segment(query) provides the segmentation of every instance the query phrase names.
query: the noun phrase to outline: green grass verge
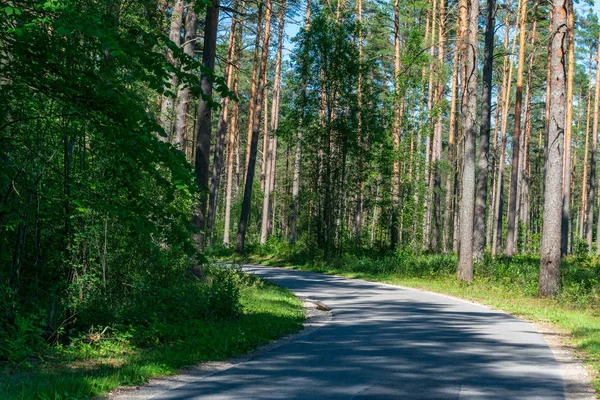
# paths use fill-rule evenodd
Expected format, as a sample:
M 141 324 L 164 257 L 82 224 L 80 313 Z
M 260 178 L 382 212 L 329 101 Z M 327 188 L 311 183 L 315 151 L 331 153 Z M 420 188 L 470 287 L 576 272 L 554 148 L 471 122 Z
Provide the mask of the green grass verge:
M 95 344 L 81 345 L 76 348 L 57 349 L 55 361 L 46 356 L 44 363 L 33 366 L 28 369 L 11 369 L 6 367 L 0 374 L 0 399 L 53 399 L 87 399 L 100 395 L 120 386 L 140 384 L 155 376 L 175 374 L 180 368 L 206 361 L 219 360 L 249 352 L 260 345 L 301 329 L 304 318 L 301 302 L 288 290 L 258 279 L 254 284 L 242 287 L 241 300 L 245 312 L 239 318 L 231 320 L 195 321 L 183 326 L 166 327 L 171 333 L 168 342 L 158 346 L 136 349 L 125 336 L 101 341 Z
M 262 255 L 249 255 L 238 261 L 277 266 L 322 273 L 391 284 L 442 293 L 481 303 L 532 322 L 543 322 L 551 324 L 568 334 L 567 344 L 576 346 L 580 350 L 578 354 L 593 373 L 593 385 L 600 399 L 600 312 L 597 308 L 590 306 L 583 307 L 569 304 L 562 299 L 539 298 L 524 290 L 521 286 L 513 284 L 508 279 L 504 282 L 483 278 L 476 278 L 471 284 L 457 280 L 453 274 L 435 274 L 424 277 L 405 276 L 397 273 L 355 271 L 361 266 L 349 264 L 342 266 L 338 263 L 315 262 L 308 261 L 300 265 L 283 257 Z

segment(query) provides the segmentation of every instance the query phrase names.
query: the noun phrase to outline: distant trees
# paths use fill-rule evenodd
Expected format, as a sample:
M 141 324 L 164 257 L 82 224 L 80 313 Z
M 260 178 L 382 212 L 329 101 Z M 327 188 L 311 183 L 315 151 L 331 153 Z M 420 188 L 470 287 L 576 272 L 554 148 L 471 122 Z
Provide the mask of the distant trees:
M 570 252 L 584 231 L 589 247 L 593 241 L 595 202 L 595 135 L 592 121 L 598 106 L 591 102 L 595 88 L 580 68 L 594 68 L 574 50 L 578 43 L 597 46 L 597 19 L 579 7 L 567 12 L 564 57 L 573 51 L 565 66 L 576 79 L 565 82 L 565 116 L 553 115 L 553 94 L 542 44 L 553 35 L 546 28 L 554 5 L 524 1 L 486 1 L 482 84 L 478 83 L 478 1 L 430 0 L 410 8 L 401 0 L 382 4 L 361 0 L 348 3 L 247 3 L 242 19 L 234 3 L 223 27 L 230 41 L 219 46 L 225 64 L 216 67 L 236 89 L 237 101 L 232 105 L 223 99 L 212 162 L 209 244 L 222 232 L 224 245 L 228 246 L 231 226 L 239 218 L 236 249 L 243 252 L 247 239 L 265 245 L 271 237 L 331 251 L 342 251 L 347 245 L 425 251 L 455 251 L 459 254 L 458 276 L 469 281 L 473 276 L 473 263 L 482 260 L 486 250 L 511 256 L 519 252 L 541 252 L 549 222 L 549 173 L 555 165 L 543 162 L 558 150 L 550 145 L 552 121 L 563 118 L 564 139 L 560 207 L 561 211 L 560 236 L 563 254 Z M 286 18 L 300 11 L 305 17 L 304 27 L 293 41 L 295 45 L 288 62 L 283 55 Z M 583 145 L 588 134 L 582 122 L 588 113 L 592 129 L 590 147 Z M 572 26 L 578 20 L 587 33 L 576 36 Z M 270 46 L 271 25 L 277 28 L 277 42 Z M 253 184 L 255 171 L 260 171 L 260 187 Z M 458 6 L 459 13 L 446 13 L 446 9 Z M 228 185 L 217 185 L 224 173 Z M 496 40 L 503 41 L 503 50 L 493 45 Z M 270 112 L 260 112 L 270 102 Z M 233 50 L 232 39 L 241 45 Z M 577 100 L 572 96 L 584 92 Z
M 558 239 L 564 256 L 586 244 L 591 252 L 596 234 L 598 198 L 596 177 L 599 94 L 597 58 L 599 30 L 597 16 L 570 2 L 486 1 L 486 36 L 478 37 L 479 2 L 472 0 L 429 0 L 410 4 L 403 0 L 376 2 L 369 0 L 321 2 L 222 0 L 207 7 L 187 1 L 172 0 L 159 2 L 137 2 L 138 9 L 95 2 L 68 8 L 16 1 L 1 10 L 0 51 L 1 130 L 0 278 L 14 290 L 27 292 L 27 285 L 38 277 L 61 276 L 56 286 L 74 288 L 91 270 L 103 285 L 127 277 L 126 263 L 110 252 L 136 254 L 135 271 L 144 269 L 142 260 L 150 256 L 162 269 L 168 257 L 191 255 L 210 246 L 232 246 L 231 231 L 237 232 L 235 249 L 243 252 L 247 244 L 268 244 L 271 238 L 334 255 L 350 249 L 458 253 L 458 277 L 471 281 L 474 264 L 490 254 L 542 253 L 540 295 L 552 295 L 558 290 L 560 257 L 554 250 Z M 301 16 L 303 28 L 288 42 L 286 27 Z M 90 31 L 74 23 L 83 9 L 90 12 Z

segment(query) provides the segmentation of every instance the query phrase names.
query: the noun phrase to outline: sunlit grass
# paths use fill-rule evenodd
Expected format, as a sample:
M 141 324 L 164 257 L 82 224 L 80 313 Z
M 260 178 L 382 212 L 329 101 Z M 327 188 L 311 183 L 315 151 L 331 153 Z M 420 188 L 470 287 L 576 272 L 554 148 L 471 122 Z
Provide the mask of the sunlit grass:
M 259 280 L 242 288 L 240 297 L 245 311 L 239 318 L 231 320 L 193 321 L 185 325 L 162 327 L 169 330 L 170 334 L 160 333 L 170 340 L 159 346 L 140 348 L 133 345 L 127 337 L 120 337 L 90 345 L 79 345 L 75 348 L 57 348 L 54 357 L 48 356 L 42 364 L 36 363 L 28 369 L 12 369 L 7 367 L 0 371 L 0 399 L 87 399 L 97 396 L 122 385 L 137 385 L 145 382 L 151 377 L 174 374 L 179 368 L 211 360 L 219 360 L 246 353 L 281 336 L 300 330 L 304 319 L 301 302 L 289 290 Z
M 243 261 L 291 268 L 397 285 L 441 293 L 484 304 L 530 321 L 548 323 L 564 331 L 569 335 L 567 344 L 575 345 L 593 375 L 595 390 L 600 393 L 600 312 L 598 299 L 595 266 L 584 265 L 596 261 L 589 260 L 581 264 L 571 259 L 563 268 L 563 293 L 555 298 L 537 298 L 537 279 L 539 260 L 536 256 L 525 256 L 502 260 L 486 265 L 477 265 L 475 280 L 469 283 L 459 281 L 455 276 L 456 260 L 454 256 L 434 256 L 430 255 L 408 256 L 401 255 L 377 257 L 345 255 L 340 258 L 326 260 L 320 257 L 307 257 L 299 253 L 267 254 L 259 250 L 256 254 L 244 256 Z M 394 265 L 405 261 L 405 265 Z M 587 275 L 585 279 L 578 277 Z

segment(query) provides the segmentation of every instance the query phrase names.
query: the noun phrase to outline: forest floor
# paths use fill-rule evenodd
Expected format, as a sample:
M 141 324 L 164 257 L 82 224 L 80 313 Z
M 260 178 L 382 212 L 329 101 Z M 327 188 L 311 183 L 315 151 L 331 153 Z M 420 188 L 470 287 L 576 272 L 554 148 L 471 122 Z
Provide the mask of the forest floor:
M 29 399 L 63 399 L 68 400 L 93 398 L 121 386 L 133 386 L 145 383 L 152 377 L 175 374 L 180 368 L 206 361 L 221 360 L 249 352 L 261 345 L 288 334 L 302 329 L 304 317 L 302 303 L 289 290 L 263 281 L 242 288 L 240 296 L 244 312 L 239 318 L 231 320 L 191 321 L 189 325 L 166 327 L 173 332 L 172 341 L 155 346 L 137 347 L 123 337 L 101 340 L 96 343 L 63 349 L 57 349 L 54 355 L 40 355 L 40 360 L 34 360 L 27 366 L 0 366 L 0 400 Z
M 562 348 L 571 356 L 582 359 L 591 379 L 598 398 L 600 397 L 600 311 L 592 307 L 572 306 L 556 299 L 542 299 L 525 292 L 515 284 L 511 283 L 509 279 L 505 282 L 499 282 L 476 278 L 472 283 L 459 282 L 453 274 L 427 275 L 420 277 L 408 276 L 398 273 L 366 270 L 358 265 L 321 262 L 302 262 L 283 256 L 260 253 L 236 258 L 235 263 L 251 263 L 272 266 L 277 266 L 365 280 L 425 290 L 457 297 L 463 299 L 480 303 L 534 323 L 539 328 L 551 333 L 545 335 L 546 339 L 553 341 L 553 348 Z M 226 257 L 215 257 L 221 259 Z

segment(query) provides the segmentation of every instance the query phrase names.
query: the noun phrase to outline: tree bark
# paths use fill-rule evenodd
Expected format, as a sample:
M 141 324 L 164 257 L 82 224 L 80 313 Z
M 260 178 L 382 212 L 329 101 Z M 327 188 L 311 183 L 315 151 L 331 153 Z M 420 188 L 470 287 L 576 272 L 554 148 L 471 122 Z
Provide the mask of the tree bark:
M 232 119 L 229 136 L 228 147 L 227 173 L 226 199 L 224 225 L 224 234 L 223 243 L 225 247 L 229 247 L 230 243 L 231 208 L 232 195 L 234 183 L 234 179 L 233 175 L 234 171 L 234 160 L 236 147 L 237 143 L 236 139 L 238 127 L 237 102 L 235 102 L 233 106 Z M 234 92 L 237 98 L 238 90 L 238 76 L 239 66 L 235 69 L 234 88 Z M 244 5 L 241 10 L 245 10 Z
M 210 145 L 212 133 L 212 108 L 208 101 L 201 97 L 199 100 L 198 112 L 197 116 L 198 120 L 196 134 L 195 171 L 199 192 L 198 205 L 194 213 L 192 220 L 194 226 L 198 231 L 196 238 L 196 243 L 199 250 L 203 252 L 204 246 L 204 241 L 207 205 L 207 197 L 209 174 Z M 202 59 L 202 67 L 213 70 L 214 68 L 216 53 L 216 44 L 219 15 L 220 0 L 214 0 L 211 5 L 207 10 L 204 29 L 204 45 Z M 213 83 L 209 76 L 203 74 L 201 78 L 201 88 L 203 95 L 212 97 Z
M 392 131 L 394 153 L 392 175 L 392 205 L 391 248 L 394 249 L 398 246 L 398 224 L 399 202 L 400 176 L 399 146 L 400 144 L 401 115 L 400 65 L 400 15 L 399 0 L 395 0 L 394 5 L 394 31 L 395 53 L 394 81 L 395 85 L 394 102 L 394 114 L 393 133 Z
M 161 106 L 161 114 L 160 119 L 161 125 L 165 131 L 166 137 L 158 137 L 163 141 L 170 141 L 173 131 L 173 116 L 174 100 L 172 96 L 168 95 L 163 95 Z M 172 7 L 172 11 L 170 23 L 170 29 L 169 38 L 175 45 L 180 46 L 181 42 L 181 34 L 183 11 L 183 0 L 176 0 Z M 169 90 L 176 91 L 178 80 L 175 72 L 169 72 Z M 171 64 L 176 68 L 178 67 L 178 60 L 174 58 L 173 53 L 170 49 L 167 49 L 166 54 L 167 62 Z
M 546 145 L 548 153 L 545 164 L 545 186 L 541 252 L 541 258 L 539 284 L 539 296 L 551 296 L 557 294 L 560 286 L 561 238 L 562 203 L 562 172 L 566 100 L 565 95 L 565 52 L 564 45 L 567 40 L 567 8 L 565 0 L 552 0 L 553 8 L 551 12 L 551 42 L 549 47 L 551 76 L 549 81 L 550 89 L 550 123 Z
M 505 253 L 508 257 L 514 255 L 516 245 L 515 241 L 517 228 L 516 224 L 518 204 L 517 198 L 519 178 L 518 172 L 519 168 L 520 137 L 521 129 L 522 98 L 523 96 L 523 73 L 525 53 L 525 40 L 527 16 L 527 0 L 523 0 L 521 8 L 519 28 L 519 55 L 517 73 L 515 105 L 515 120 L 512 149 L 510 198 L 509 203 L 507 233 Z
M 584 163 L 583 168 L 583 178 L 581 199 L 580 222 L 580 233 L 579 231 L 580 238 L 584 238 L 584 230 L 587 207 L 587 183 L 588 173 L 587 173 L 589 149 L 589 139 L 591 107 L 591 85 L 592 67 L 593 63 L 592 59 L 592 55 L 590 55 L 590 60 L 589 73 L 588 73 L 590 84 L 588 88 L 587 99 L 587 110 L 585 134 Z
M 267 158 L 267 173 L 265 179 L 265 184 L 263 204 L 263 208 L 260 243 L 265 245 L 270 228 L 270 216 L 272 212 L 272 195 L 274 190 L 275 180 L 276 161 L 277 143 L 276 132 L 278 128 L 279 116 L 280 87 L 281 77 L 281 65 L 285 19 L 285 3 L 280 4 L 279 26 L 277 52 L 275 67 L 275 73 L 273 85 L 272 105 L 271 114 L 271 131 L 273 136 L 270 140 Z
M 507 51 L 505 56 L 503 76 L 503 93 L 502 110 L 501 133 L 500 155 L 499 159 L 495 190 L 496 194 L 494 216 L 495 223 L 494 234 L 492 240 L 492 256 L 496 255 L 501 246 L 502 236 L 503 199 L 504 185 L 504 174 L 507 139 L 507 129 L 508 111 L 510 104 L 510 98 L 512 82 L 512 74 L 513 70 L 512 55 L 515 51 L 516 41 L 516 34 L 513 40 L 511 47 L 510 56 L 507 50 L 508 38 L 508 29 L 505 38 L 505 50 Z M 520 11 L 523 0 L 520 0 L 519 3 L 517 15 L 520 15 Z M 506 21 L 506 25 L 509 26 L 509 17 L 507 14 Z
M 185 155 L 187 148 L 186 132 L 187 122 L 187 117 L 190 99 L 190 88 L 185 85 L 179 87 L 177 97 L 174 127 L 174 145 L 181 150 Z M 197 35 L 198 19 L 193 7 L 193 3 L 189 2 L 187 6 L 184 29 L 185 30 L 184 37 L 183 52 L 191 58 L 194 52 Z
M 455 47 L 453 59 L 453 69 L 451 81 L 451 91 L 449 125 L 448 154 L 448 163 L 451 169 L 447 175 L 446 182 L 445 209 L 443 239 L 443 250 L 445 254 L 449 251 L 451 238 L 451 228 L 453 220 L 452 208 L 454 188 L 452 178 L 456 173 L 453 171 L 455 163 L 454 159 L 455 147 L 456 115 L 456 109 L 458 97 L 458 74 L 460 67 L 458 47 Z M 460 19 L 458 23 L 460 26 Z
M 480 134 L 479 161 L 478 160 L 477 181 L 473 241 L 474 261 L 479 261 L 483 258 L 483 254 L 485 243 L 485 219 L 487 195 L 489 154 L 491 119 L 492 86 L 494 38 L 495 30 L 495 0 L 487 0 L 486 28 L 485 33 L 484 61 L 483 74 L 482 107 Z
M 594 105 L 594 113 L 592 131 L 592 135 L 593 139 L 592 146 L 591 164 L 590 189 L 595 183 L 595 173 L 597 161 L 597 146 L 599 114 L 600 90 L 600 37 L 599 40 L 597 55 L 597 62 L 596 81 Z M 589 207 L 591 211 L 588 215 L 589 219 L 588 224 L 593 225 L 593 205 L 595 198 L 591 188 L 590 190 L 590 194 L 588 198 Z M 597 253 L 600 253 L 600 240 L 597 239 Z M 588 230 L 589 238 L 591 238 L 591 230 L 589 227 Z
M 357 0 L 358 30 L 358 64 L 357 101 L 357 164 L 358 168 L 357 173 L 357 181 L 358 190 L 356 204 L 356 209 L 354 223 L 354 237 L 357 244 L 360 245 L 361 237 L 363 214 L 364 180 L 363 173 L 365 166 L 363 160 L 363 145 L 362 141 L 363 129 L 363 115 L 362 111 L 363 103 L 363 76 L 362 72 L 363 48 L 363 39 L 362 0 Z
M 573 0 L 567 0 L 567 14 L 568 55 L 568 59 L 567 63 L 568 67 L 566 87 L 567 92 L 566 97 L 567 104 L 564 137 L 563 185 L 563 196 L 561 234 L 561 255 L 566 255 L 568 251 L 569 233 L 570 194 L 571 188 L 571 158 L 573 111 L 573 96 L 574 58 L 575 49 L 574 48 L 574 17 Z
M 255 100 L 257 96 L 257 81 L 259 77 L 258 73 L 259 65 L 259 54 L 262 32 L 262 16 L 263 4 L 259 4 L 257 23 L 253 61 L 253 70 L 251 83 L 250 102 L 249 101 L 248 118 L 247 144 L 245 160 L 244 179 L 244 183 L 247 179 L 247 174 L 250 155 L 251 141 L 255 108 Z
M 467 34 L 462 43 L 462 53 L 465 66 L 464 84 L 465 90 L 461 109 L 462 119 L 462 133 L 464 141 L 462 188 L 460 208 L 460 247 L 457 274 L 460 280 L 469 281 L 473 280 L 473 229 L 475 182 L 475 155 L 477 120 L 477 81 L 478 33 L 479 0 L 471 0 L 468 21 Z M 461 6 L 466 8 L 466 1 L 462 1 Z M 461 11 L 464 16 L 465 11 Z
M 443 113 L 439 110 L 432 143 L 432 171 L 433 213 L 433 223 L 431 233 L 431 248 L 436 251 L 440 251 L 441 245 L 441 178 L 440 164 L 442 149 Z M 440 68 L 444 65 L 445 49 L 445 0 L 440 0 L 438 37 L 439 35 L 438 50 L 438 65 Z M 436 93 L 436 101 L 438 105 L 441 105 L 443 98 L 446 84 L 445 80 L 440 75 L 438 82 Z
M 587 195 L 588 203 L 587 232 L 587 242 L 589 251 L 592 252 L 593 238 L 594 212 L 596 178 L 597 158 L 598 125 L 598 111 L 600 92 L 600 63 L 597 61 L 597 68 L 593 117 L 591 154 L 590 161 L 590 172 L 588 196 Z M 600 60 L 600 41 L 597 54 L 597 60 Z
M 229 107 L 229 96 L 221 98 L 221 108 L 217 125 L 215 149 L 214 148 L 212 175 L 211 179 L 207 229 L 208 233 L 208 244 L 212 247 L 213 239 L 213 231 L 216 215 L 219 189 L 220 185 L 227 130 Z M 236 46 L 236 37 L 238 6 L 238 1 L 234 1 L 234 10 L 232 19 L 227 54 L 227 58 L 224 77 L 228 88 L 232 88 L 233 74 L 234 50 Z
M 434 83 L 435 53 L 435 43 L 437 12 L 437 0 L 433 0 L 433 5 L 431 27 L 431 39 L 429 44 L 430 52 L 429 75 L 428 87 L 427 108 L 426 135 L 425 158 L 424 166 L 425 170 L 424 176 L 426 180 L 426 192 L 424 198 L 423 239 L 425 248 L 430 248 L 431 244 L 431 234 L 430 236 L 432 209 L 431 205 L 433 194 L 434 179 L 432 171 L 433 156 L 431 134 L 433 123 L 432 113 L 434 105 Z

